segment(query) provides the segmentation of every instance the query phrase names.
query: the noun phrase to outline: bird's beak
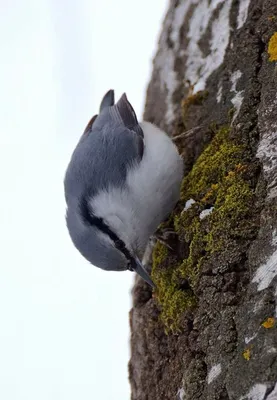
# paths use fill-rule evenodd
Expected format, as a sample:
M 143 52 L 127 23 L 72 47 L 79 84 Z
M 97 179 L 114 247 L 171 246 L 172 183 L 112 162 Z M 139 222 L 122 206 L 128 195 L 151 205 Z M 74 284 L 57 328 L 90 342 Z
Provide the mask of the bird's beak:
M 144 267 L 141 262 L 137 257 L 134 257 L 134 262 L 132 266 L 133 270 L 146 282 L 153 288 L 155 287 L 155 286 L 152 280 Z

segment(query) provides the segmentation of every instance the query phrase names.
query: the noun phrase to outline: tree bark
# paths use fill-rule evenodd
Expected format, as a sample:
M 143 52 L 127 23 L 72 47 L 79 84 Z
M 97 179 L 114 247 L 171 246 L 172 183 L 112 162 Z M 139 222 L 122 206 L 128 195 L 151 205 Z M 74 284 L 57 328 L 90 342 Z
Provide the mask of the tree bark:
M 277 50 L 277 0 L 171 0 L 163 25 L 157 52 L 153 62 L 153 71 L 147 94 L 144 119 L 156 124 L 174 136 L 190 131 L 176 141 L 184 159 L 185 176 L 180 200 L 167 225 L 177 233 L 173 240 L 173 252 L 156 244 L 153 251 L 148 251 L 148 260 L 153 259 L 152 275 L 158 287 L 154 295 L 146 284 L 138 278 L 133 289 L 133 307 L 130 313 L 131 339 L 131 359 L 129 363 L 129 374 L 133 400 L 199 399 L 204 400 L 272 400 L 277 399 L 277 333 L 276 329 L 277 259 L 277 76 L 276 68 Z

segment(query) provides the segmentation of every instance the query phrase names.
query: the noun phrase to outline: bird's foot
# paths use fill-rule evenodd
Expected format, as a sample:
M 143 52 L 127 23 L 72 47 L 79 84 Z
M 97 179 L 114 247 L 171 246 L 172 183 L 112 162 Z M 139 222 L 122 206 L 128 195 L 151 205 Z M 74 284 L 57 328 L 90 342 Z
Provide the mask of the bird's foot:
M 155 239 L 167 247 L 168 249 L 173 250 L 172 243 L 176 238 L 177 234 L 175 231 L 168 229 L 160 232 L 156 232 L 153 236 Z

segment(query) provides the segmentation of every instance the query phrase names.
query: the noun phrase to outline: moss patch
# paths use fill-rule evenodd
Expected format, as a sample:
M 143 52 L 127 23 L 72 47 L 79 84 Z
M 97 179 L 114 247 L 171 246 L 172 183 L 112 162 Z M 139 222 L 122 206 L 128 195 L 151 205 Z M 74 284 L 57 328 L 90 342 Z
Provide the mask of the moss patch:
M 277 32 L 275 32 L 270 39 L 268 47 L 269 60 L 272 61 L 277 61 Z
M 195 291 L 200 274 L 203 267 L 212 266 L 219 256 L 222 265 L 231 265 L 235 258 L 245 253 L 251 240 L 256 235 L 257 219 L 257 210 L 255 204 L 255 187 L 257 167 L 247 146 L 239 140 L 231 137 L 229 128 L 223 127 L 217 131 L 213 139 L 197 160 L 189 174 L 183 179 L 181 191 L 181 198 L 178 210 L 173 213 L 170 218 L 179 237 L 180 242 L 186 243 L 188 250 L 186 256 L 180 259 L 176 255 L 172 256 L 169 251 L 160 244 L 156 245 L 153 256 L 153 266 L 152 277 L 157 286 L 157 299 L 162 307 L 161 317 L 168 330 L 177 330 L 181 315 L 187 308 L 196 304 L 197 298 Z M 202 211 L 213 207 L 212 212 L 203 218 L 199 217 Z M 180 289 L 180 283 L 186 280 L 190 289 Z M 189 208 L 184 209 L 186 202 L 192 198 L 195 202 Z
M 154 281 L 157 286 L 157 291 L 154 295 L 161 306 L 161 318 L 166 328 L 166 332 L 172 331 L 174 332 L 178 332 L 180 325 L 180 318 L 183 312 L 188 308 L 192 307 L 195 303 L 195 299 L 192 292 L 190 290 L 184 291 L 178 288 L 178 281 L 175 277 L 176 271 L 173 260 L 169 258 L 168 250 L 164 245 L 158 242 L 155 247 L 153 253 L 153 259 L 152 276 Z

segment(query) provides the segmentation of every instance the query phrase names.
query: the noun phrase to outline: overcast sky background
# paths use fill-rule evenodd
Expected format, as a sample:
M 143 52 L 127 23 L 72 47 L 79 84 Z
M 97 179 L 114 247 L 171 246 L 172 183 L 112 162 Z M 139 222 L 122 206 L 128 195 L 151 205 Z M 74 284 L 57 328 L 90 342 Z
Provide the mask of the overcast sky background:
M 130 273 L 106 273 L 93 267 L 82 258 L 71 243 L 64 222 L 65 207 L 63 195 L 63 175 L 70 156 L 90 117 L 97 112 L 102 95 L 110 88 L 115 88 L 117 99 L 125 90 L 138 115 L 142 115 L 146 88 L 151 72 L 151 58 L 155 50 L 162 19 L 167 6 L 167 0 L 142 0 L 134 2 L 129 0 L 83 0 L 78 1 L 32 0 L 0 1 L 0 46 L 1 50 L 0 75 L 0 179 L 1 185 L 0 210 L 0 398 L 4 400 L 71 400 L 82 399 L 121 400 L 130 398 L 127 367 L 129 356 L 129 336 L 128 313 L 131 306 L 130 291 L 134 276 Z

